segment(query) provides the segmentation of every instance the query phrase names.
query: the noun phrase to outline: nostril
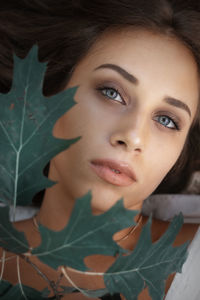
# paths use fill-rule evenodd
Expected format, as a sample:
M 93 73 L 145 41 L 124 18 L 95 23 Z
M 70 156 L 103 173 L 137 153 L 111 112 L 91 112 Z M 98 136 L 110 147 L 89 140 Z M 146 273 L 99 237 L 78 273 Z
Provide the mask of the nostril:
M 141 150 L 142 149 L 138 148 L 133 149 L 138 152 L 141 152 Z

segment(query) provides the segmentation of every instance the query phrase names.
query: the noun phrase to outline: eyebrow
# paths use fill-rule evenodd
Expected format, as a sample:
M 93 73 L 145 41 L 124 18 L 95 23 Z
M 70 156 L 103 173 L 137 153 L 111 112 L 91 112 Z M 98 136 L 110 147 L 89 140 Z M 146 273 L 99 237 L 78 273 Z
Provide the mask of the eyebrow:
M 101 69 L 111 69 L 117 72 L 123 77 L 130 82 L 137 85 L 139 82 L 139 80 L 134 76 L 121 67 L 115 64 L 102 64 L 94 69 L 94 71 Z M 165 97 L 164 100 L 167 103 L 178 108 L 180 108 L 186 111 L 189 115 L 191 118 L 191 111 L 188 106 L 188 105 L 181 101 L 172 97 Z
M 188 106 L 189 105 L 187 105 L 183 102 L 177 99 L 171 97 L 167 97 L 163 100 L 167 103 L 173 106 L 180 108 L 184 110 L 185 110 L 189 115 L 191 119 L 191 112 Z
M 117 72 L 123 77 L 127 80 L 132 83 L 137 84 L 139 83 L 138 79 L 136 77 L 129 73 L 124 69 L 117 65 L 113 64 L 103 64 L 94 69 L 96 70 L 101 69 L 102 69 L 106 68 L 111 69 Z

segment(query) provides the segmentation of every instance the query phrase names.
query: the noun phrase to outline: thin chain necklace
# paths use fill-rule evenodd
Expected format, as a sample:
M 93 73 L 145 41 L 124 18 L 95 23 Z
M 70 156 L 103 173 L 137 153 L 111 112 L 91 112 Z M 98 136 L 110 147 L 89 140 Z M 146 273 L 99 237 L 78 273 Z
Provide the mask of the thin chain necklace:
M 142 221 L 142 214 L 140 213 L 138 217 L 137 224 L 131 227 L 130 231 L 124 236 L 121 238 L 114 241 L 116 242 L 120 242 L 126 240 L 129 236 L 133 234 L 137 228 L 138 228 Z M 39 224 L 36 218 L 37 215 L 35 215 L 34 217 L 33 215 L 33 219 L 32 217 L 34 227 L 38 233 L 39 231 Z
M 32 219 L 34 227 L 34 228 L 38 233 L 39 231 L 39 224 L 36 218 L 37 215 L 34 215 Z
M 120 242 L 126 240 L 129 236 L 133 234 L 137 228 L 138 228 L 142 221 L 142 214 L 140 213 L 138 217 L 137 224 L 131 227 L 130 231 L 123 237 L 119 239 L 115 240 L 115 242 Z

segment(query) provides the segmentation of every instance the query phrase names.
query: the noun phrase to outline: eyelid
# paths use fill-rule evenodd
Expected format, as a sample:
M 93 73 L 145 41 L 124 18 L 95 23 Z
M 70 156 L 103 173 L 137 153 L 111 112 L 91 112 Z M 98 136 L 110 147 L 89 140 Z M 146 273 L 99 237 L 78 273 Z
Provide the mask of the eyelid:
M 154 120 L 156 120 L 156 123 L 157 121 L 159 125 L 167 129 L 173 130 L 177 130 L 177 131 L 181 130 L 179 128 L 179 124 L 174 120 L 168 116 L 166 115 L 159 115 L 161 116 L 156 116 Z M 166 126 L 160 122 L 158 122 L 160 121 L 155 119 L 157 118 L 161 118 L 159 117 L 164 117 L 168 119 L 169 119 L 170 123 L 172 122 L 173 126 L 172 124 L 172 127 L 168 126 Z
M 99 90 L 104 88 L 110 89 L 108 88 L 113 89 L 117 91 L 124 102 L 123 104 L 126 105 L 129 103 L 129 97 L 128 97 L 126 92 L 125 91 L 121 86 L 121 85 L 115 83 L 111 81 L 102 81 L 101 83 L 97 84 L 96 85 L 96 90 Z
M 165 126 L 161 124 L 163 126 L 168 129 L 172 130 L 176 130 L 181 131 L 182 129 L 183 123 L 182 125 L 182 120 L 176 115 L 175 114 L 168 111 L 158 111 L 153 117 L 153 118 L 161 116 L 165 116 L 172 120 L 175 124 L 175 126 L 178 128 L 172 129 L 168 127 L 165 127 Z

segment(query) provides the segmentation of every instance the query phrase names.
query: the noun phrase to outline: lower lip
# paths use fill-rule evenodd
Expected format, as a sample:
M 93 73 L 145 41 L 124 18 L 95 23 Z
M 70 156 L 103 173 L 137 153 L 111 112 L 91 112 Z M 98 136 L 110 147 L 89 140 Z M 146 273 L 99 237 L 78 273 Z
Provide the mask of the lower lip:
M 117 186 L 128 186 L 132 184 L 136 181 L 134 180 L 125 174 L 123 173 L 116 173 L 109 168 L 109 167 L 102 165 L 91 164 L 91 166 L 95 173 L 102 179 L 107 182 Z

